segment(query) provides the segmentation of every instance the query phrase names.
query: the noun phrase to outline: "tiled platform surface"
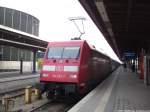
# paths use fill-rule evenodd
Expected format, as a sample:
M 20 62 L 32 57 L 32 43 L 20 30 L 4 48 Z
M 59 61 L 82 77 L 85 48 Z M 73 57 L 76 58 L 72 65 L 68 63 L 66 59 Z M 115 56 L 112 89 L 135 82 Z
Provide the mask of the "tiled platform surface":
M 142 80 L 139 79 L 137 74 L 127 71 L 122 67 L 120 67 L 114 72 L 104 81 L 96 88 L 85 97 L 77 104 L 71 109 L 70 108 L 69 112 L 150 112 L 150 86 L 145 86 Z

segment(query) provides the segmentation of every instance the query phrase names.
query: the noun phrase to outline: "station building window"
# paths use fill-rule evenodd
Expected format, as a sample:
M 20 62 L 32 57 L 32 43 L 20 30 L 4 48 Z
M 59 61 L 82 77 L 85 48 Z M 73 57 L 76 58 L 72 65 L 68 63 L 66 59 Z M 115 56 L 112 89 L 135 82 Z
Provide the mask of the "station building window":
M 33 55 L 32 51 L 21 49 L 19 49 L 19 54 L 18 58 L 19 56 L 18 60 L 22 60 L 21 59 L 24 61 L 32 61 Z
M 12 27 L 12 10 L 7 8 L 4 10 L 6 10 L 5 17 L 5 25 L 9 27 Z
M 18 53 L 19 49 L 14 47 L 11 47 L 11 61 L 18 61 Z
M 19 60 L 25 60 L 25 51 L 24 50 L 20 50 L 19 55 Z
M 27 31 L 27 33 L 30 33 L 31 35 L 32 31 L 32 16 L 29 15 L 28 18 Z
M 3 47 L 3 60 L 6 61 L 10 61 L 10 47 L 4 46 Z
M 33 55 L 31 51 L 27 51 L 26 49 L 26 61 L 32 61 L 33 57 Z
M 13 16 L 13 28 L 18 29 L 19 29 L 20 23 L 20 12 L 18 11 L 14 11 Z
M 27 20 L 27 15 L 25 13 L 21 13 L 21 31 L 27 32 L 26 31 L 26 26 L 27 22 L 26 24 Z
M 2 46 L 0 46 L 0 61 L 2 61 Z
M 19 60 L 23 59 L 23 61 L 32 61 L 33 59 L 33 52 L 28 50 L 16 48 L 17 47 L 3 46 L 1 44 L 0 49 L 0 61 L 21 61 Z
M 2 24 L 3 26 L 4 22 L 4 8 L 0 7 L 0 24 Z

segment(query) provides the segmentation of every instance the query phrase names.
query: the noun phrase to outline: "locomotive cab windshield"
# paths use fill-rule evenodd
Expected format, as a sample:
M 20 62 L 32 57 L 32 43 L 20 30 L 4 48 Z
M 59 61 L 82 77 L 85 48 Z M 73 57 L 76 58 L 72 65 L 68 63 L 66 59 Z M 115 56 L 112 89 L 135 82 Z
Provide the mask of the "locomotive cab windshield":
M 47 55 L 48 60 L 49 59 L 78 59 L 79 57 L 80 51 L 80 47 L 78 46 L 70 46 L 66 47 L 49 47 Z

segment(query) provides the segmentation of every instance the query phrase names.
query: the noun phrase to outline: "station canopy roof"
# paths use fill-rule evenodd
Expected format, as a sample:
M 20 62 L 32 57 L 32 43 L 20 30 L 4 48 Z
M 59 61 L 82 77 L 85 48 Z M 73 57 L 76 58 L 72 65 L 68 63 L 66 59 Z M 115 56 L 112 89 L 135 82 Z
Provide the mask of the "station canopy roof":
M 44 51 L 45 51 L 47 46 L 48 42 L 38 39 L 39 37 L 33 35 L 17 30 L 7 27 L 6 27 L 2 25 L 0 25 L 0 45 L 8 45 L 16 47 L 25 49 L 34 50 L 39 51 L 37 50 Z
M 137 54 L 139 54 L 143 48 L 147 53 L 149 51 L 150 45 L 150 1 L 148 0 L 79 0 L 82 5 L 85 9 L 89 15 L 98 27 L 99 29 L 103 34 L 108 42 L 112 47 L 116 53 L 120 58 L 122 57 L 124 52 L 134 52 Z

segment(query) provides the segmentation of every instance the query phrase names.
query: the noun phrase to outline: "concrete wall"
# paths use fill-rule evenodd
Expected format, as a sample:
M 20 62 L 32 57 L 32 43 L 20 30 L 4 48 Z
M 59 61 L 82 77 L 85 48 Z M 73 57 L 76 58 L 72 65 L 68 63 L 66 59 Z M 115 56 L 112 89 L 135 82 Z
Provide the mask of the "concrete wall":
M 0 61 L 0 68 L 1 70 L 4 69 L 16 70 L 20 70 L 20 61 Z M 31 72 L 33 69 L 33 62 L 28 61 L 24 61 L 23 64 L 23 72 Z M 37 71 L 37 67 L 36 65 L 36 69 Z

